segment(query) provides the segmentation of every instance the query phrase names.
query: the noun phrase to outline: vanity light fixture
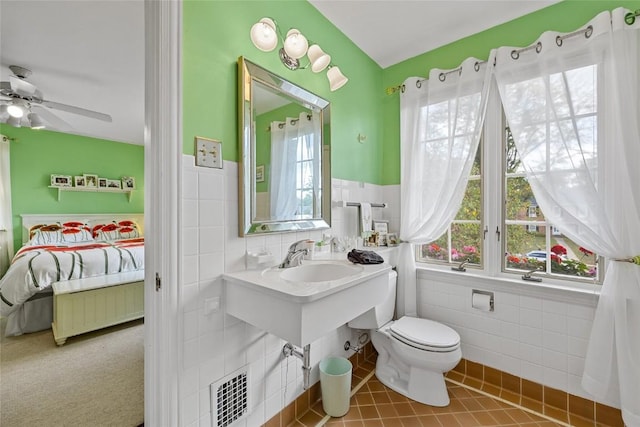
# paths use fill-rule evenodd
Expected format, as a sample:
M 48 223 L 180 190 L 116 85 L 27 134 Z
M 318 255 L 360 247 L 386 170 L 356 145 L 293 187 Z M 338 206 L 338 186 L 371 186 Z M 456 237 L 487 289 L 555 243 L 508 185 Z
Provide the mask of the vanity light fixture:
M 324 52 L 318 44 L 310 43 L 307 39 L 299 30 L 294 28 L 289 30 L 284 38 L 283 37 L 276 22 L 271 18 L 265 17 L 252 26 L 250 33 L 250 37 L 255 47 L 262 51 L 267 52 L 273 51 L 277 46 L 281 38 L 283 47 L 279 48 L 279 57 L 284 66 L 291 70 L 296 70 L 310 68 L 312 72 L 318 73 L 328 68 L 327 75 L 329 82 L 331 91 L 335 91 L 343 86 L 348 82 L 348 78 L 343 75 L 340 69 L 336 66 L 331 64 L 331 56 Z M 307 55 L 308 64 L 301 66 L 300 59 Z

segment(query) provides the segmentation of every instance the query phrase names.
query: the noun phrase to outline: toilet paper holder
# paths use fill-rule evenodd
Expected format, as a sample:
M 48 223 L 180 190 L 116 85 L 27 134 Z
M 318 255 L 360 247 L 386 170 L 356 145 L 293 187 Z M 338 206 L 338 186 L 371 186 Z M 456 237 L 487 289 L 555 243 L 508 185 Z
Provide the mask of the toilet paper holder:
M 480 310 L 494 312 L 494 293 L 492 292 L 473 289 L 472 292 L 472 307 Z

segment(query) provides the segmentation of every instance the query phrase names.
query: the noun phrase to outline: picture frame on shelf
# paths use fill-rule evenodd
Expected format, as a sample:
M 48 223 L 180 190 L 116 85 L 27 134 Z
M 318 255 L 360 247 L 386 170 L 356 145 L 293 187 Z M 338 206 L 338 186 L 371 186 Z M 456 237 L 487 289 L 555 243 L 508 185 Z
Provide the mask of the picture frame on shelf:
M 133 190 L 136 188 L 135 183 L 135 179 L 134 177 L 126 176 L 121 177 L 122 189 L 127 190 Z
M 118 189 L 118 190 L 122 189 L 122 184 L 121 180 L 109 179 L 107 179 L 106 182 L 107 188 L 110 189 Z
M 387 245 L 390 246 L 397 246 L 399 243 L 399 241 L 397 233 L 388 233 L 387 238 Z
M 84 174 L 85 182 L 85 187 L 88 188 L 97 188 L 98 186 L 98 175 L 94 174 Z
M 54 187 L 71 187 L 73 182 L 72 177 L 67 175 L 52 174 L 51 177 L 51 181 L 50 185 Z
M 83 174 L 79 176 L 74 176 L 74 186 L 78 188 L 85 188 L 86 186 L 86 180 Z
M 265 166 L 263 165 L 259 165 L 257 166 L 256 167 L 256 182 L 263 182 L 265 181 L 265 177 L 264 172 Z
M 98 178 L 98 188 L 102 189 L 107 188 L 107 178 Z
M 388 225 L 389 221 L 387 220 L 380 220 L 374 219 L 373 222 L 373 230 L 382 233 L 387 233 L 388 231 Z

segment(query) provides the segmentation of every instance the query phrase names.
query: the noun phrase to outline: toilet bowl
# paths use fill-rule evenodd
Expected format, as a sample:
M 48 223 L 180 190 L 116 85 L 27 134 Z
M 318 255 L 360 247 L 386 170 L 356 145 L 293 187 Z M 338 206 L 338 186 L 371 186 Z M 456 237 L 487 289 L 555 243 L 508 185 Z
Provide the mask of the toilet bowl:
M 450 401 L 444 379 L 444 373 L 454 368 L 461 361 L 460 337 L 456 331 L 449 327 L 436 321 L 408 316 L 404 316 L 397 320 L 392 320 L 395 304 L 397 273 L 391 272 L 389 276 L 389 284 L 388 295 L 382 303 L 349 322 L 348 326 L 352 328 L 370 330 L 372 343 L 378 354 L 376 365 L 376 377 L 385 385 L 395 391 L 418 402 L 434 406 L 447 406 Z

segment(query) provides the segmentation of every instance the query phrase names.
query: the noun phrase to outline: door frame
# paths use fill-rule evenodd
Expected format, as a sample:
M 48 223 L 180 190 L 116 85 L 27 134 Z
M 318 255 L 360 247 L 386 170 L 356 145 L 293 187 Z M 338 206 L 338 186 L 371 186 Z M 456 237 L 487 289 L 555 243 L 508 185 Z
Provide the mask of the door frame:
M 179 284 L 181 276 L 181 243 L 180 239 L 181 211 L 182 153 L 182 88 L 181 81 L 182 21 L 182 0 L 165 1 L 145 0 L 145 205 L 145 309 L 144 398 L 145 424 L 151 426 L 180 426 L 180 397 L 179 365 L 182 355 L 182 345 Z M 161 286 L 156 289 L 157 281 Z

